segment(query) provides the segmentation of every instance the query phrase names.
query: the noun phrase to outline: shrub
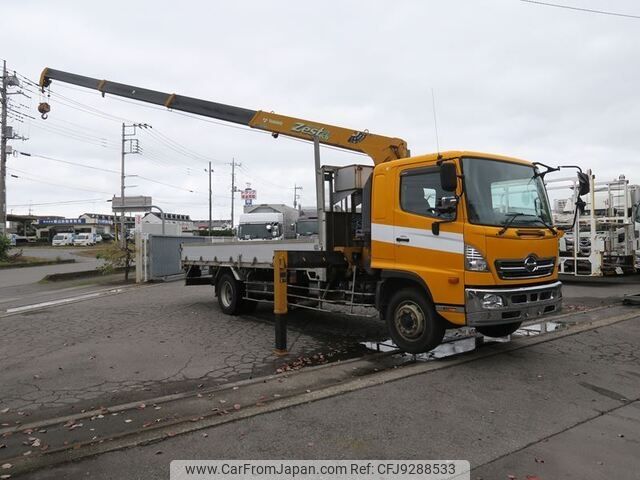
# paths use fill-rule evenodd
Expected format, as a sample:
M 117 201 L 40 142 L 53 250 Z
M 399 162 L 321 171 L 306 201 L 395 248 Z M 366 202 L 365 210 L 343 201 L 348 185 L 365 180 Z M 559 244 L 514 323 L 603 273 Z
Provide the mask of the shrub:
M 8 237 L 4 235 L 0 235 L 0 261 L 7 261 L 9 256 L 8 253 L 11 248 L 12 248 L 11 243 L 11 242 Z
M 96 254 L 96 258 L 104 260 L 104 263 L 98 268 L 104 276 L 105 275 L 113 273 L 117 268 L 125 268 L 125 280 L 128 280 L 129 274 L 135 254 L 135 245 L 128 241 L 125 249 L 118 242 L 113 242 L 105 249 Z

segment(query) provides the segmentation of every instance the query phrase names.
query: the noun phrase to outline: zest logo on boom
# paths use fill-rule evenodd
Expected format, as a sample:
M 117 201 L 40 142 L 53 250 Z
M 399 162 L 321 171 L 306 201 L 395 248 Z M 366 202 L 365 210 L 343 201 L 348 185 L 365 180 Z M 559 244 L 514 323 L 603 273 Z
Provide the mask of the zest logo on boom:
M 320 140 L 327 141 L 330 136 L 330 132 L 322 127 L 312 127 L 300 122 L 296 122 L 292 128 L 291 131 L 304 134 L 307 134 L 311 136 L 318 136 Z

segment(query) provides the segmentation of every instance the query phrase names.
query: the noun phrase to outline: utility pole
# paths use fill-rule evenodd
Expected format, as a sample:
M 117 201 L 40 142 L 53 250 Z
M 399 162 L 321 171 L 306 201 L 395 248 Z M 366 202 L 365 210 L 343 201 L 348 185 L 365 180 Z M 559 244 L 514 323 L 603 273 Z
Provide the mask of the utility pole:
M 125 204 L 125 141 L 126 143 L 125 135 L 125 131 L 126 127 L 125 123 L 122 123 L 122 132 L 121 155 L 121 200 L 123 208 Z M 122 248 L 126 250 L 126 238 L 125 215 L 124 208 L 121 213 L 120 224 L 120 239 Z
M 135 137 L 137 128 L 152 128 L 151 125 L 138 123 L 129 125 L 122 123 L 121 161 L 121 183 L 120 187 L 122 206 L 126 206 L 125 199 L 125 181 L 126 177 L 125 170 L 125 155 L 139 153 L 141 152 L 138 139 L 126 137 Z M 126 226 L 126 221 L 124 207 L 121 213 L 120 224 L 121 245 L 123 249 L 127 249 Z
M 241 163 L 235 162 L 235 159 L 233 158 L 230 164 L 232 169 L 231 170 L 231 227 L 233 231 L 234 223 L 234 206 L 235 194 L 238 190 L 235 185 L 235 167 L 243 165 Z
M 300 191 L 304 188 L 301 186 L 297 186 L 297 184 L 294 184 L 294 192 L 293 205 L 294 209 L 297 208 L 297 201 L 300 197 L 297 192 L 298 192 L 299 189 Z
M 6 61 L 3 61 L 2 84 L 1 98 L 2 104 L 1 122 L 0 157 L 0 235 L 4 235 L 6 231 L 6 168 L 7 138 L 6 134 L 7 128 L 7 95 L 8 79 L 6 67 Z
M 14 139 L 28 140 L 23 136 L 18 136 L 14 134 L 13 129 L 7 125 L 7 119 L 9 108 L 9 95 L 27 95 L 21 91 L 7 92 L 8 87 L 20 87 L 20 83 L 15 73 L 10 76 L 7 71 L 6 65 L 6 61 L 3 61 L 1 89 L 0 92 L 0 100 L 2 104 L 2 111 L 0 117 L 0 235 L 6 234 L 7 207 L 6 186 L 6 176 L 7 154 L 12 154 L 12 149 L 7 144 L 7 140 L 16 140 Z M 14 105 L 12 109 L 12 117 L 19 122 L 22 122 L 23 117 L 34 118 L 19 111 L 20 105 Z
M 212 234 L 212 175 L 213 171 L 211 167 L 211 161 L 209 161 L 208 173 L 209 177 L 209 212 L 208 231 L 208 235 L 211 236 Z

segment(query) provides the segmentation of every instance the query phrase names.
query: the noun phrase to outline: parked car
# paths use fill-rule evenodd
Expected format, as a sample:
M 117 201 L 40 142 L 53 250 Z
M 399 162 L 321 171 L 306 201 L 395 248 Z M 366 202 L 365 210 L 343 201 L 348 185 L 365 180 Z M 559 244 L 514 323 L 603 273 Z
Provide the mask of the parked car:
M 101 237 L 103 241 L 113 241 L 115 237 L 114 236 L 113 234 L 109 233 L 103 233 L 102 232 Z
M 94 241 L 95 243 L 99 243 L 103 241 L 103 238 L 101 234 L 97 233 L 98 234 L 94 234 Z
M 55 235 L 52 240 L 52 246 L 68 246 L 74 244 L 74 233 L 61 233 Z
M 90 233 L 81 233 L 76 235 L 73 241 L 73 245 L 76 246 L 88 246 L 95 245 L 94 234 Z

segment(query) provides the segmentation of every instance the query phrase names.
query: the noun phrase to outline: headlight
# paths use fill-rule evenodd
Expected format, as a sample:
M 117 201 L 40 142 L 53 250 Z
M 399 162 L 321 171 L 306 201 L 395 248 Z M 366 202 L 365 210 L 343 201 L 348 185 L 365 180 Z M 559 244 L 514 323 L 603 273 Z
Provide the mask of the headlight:
M 489 271 L 487 262 L 482 254 L 474 247 L 469 245 L 465 245 L 465 269 L 470 271 L 474 271 L 485 272 Z

